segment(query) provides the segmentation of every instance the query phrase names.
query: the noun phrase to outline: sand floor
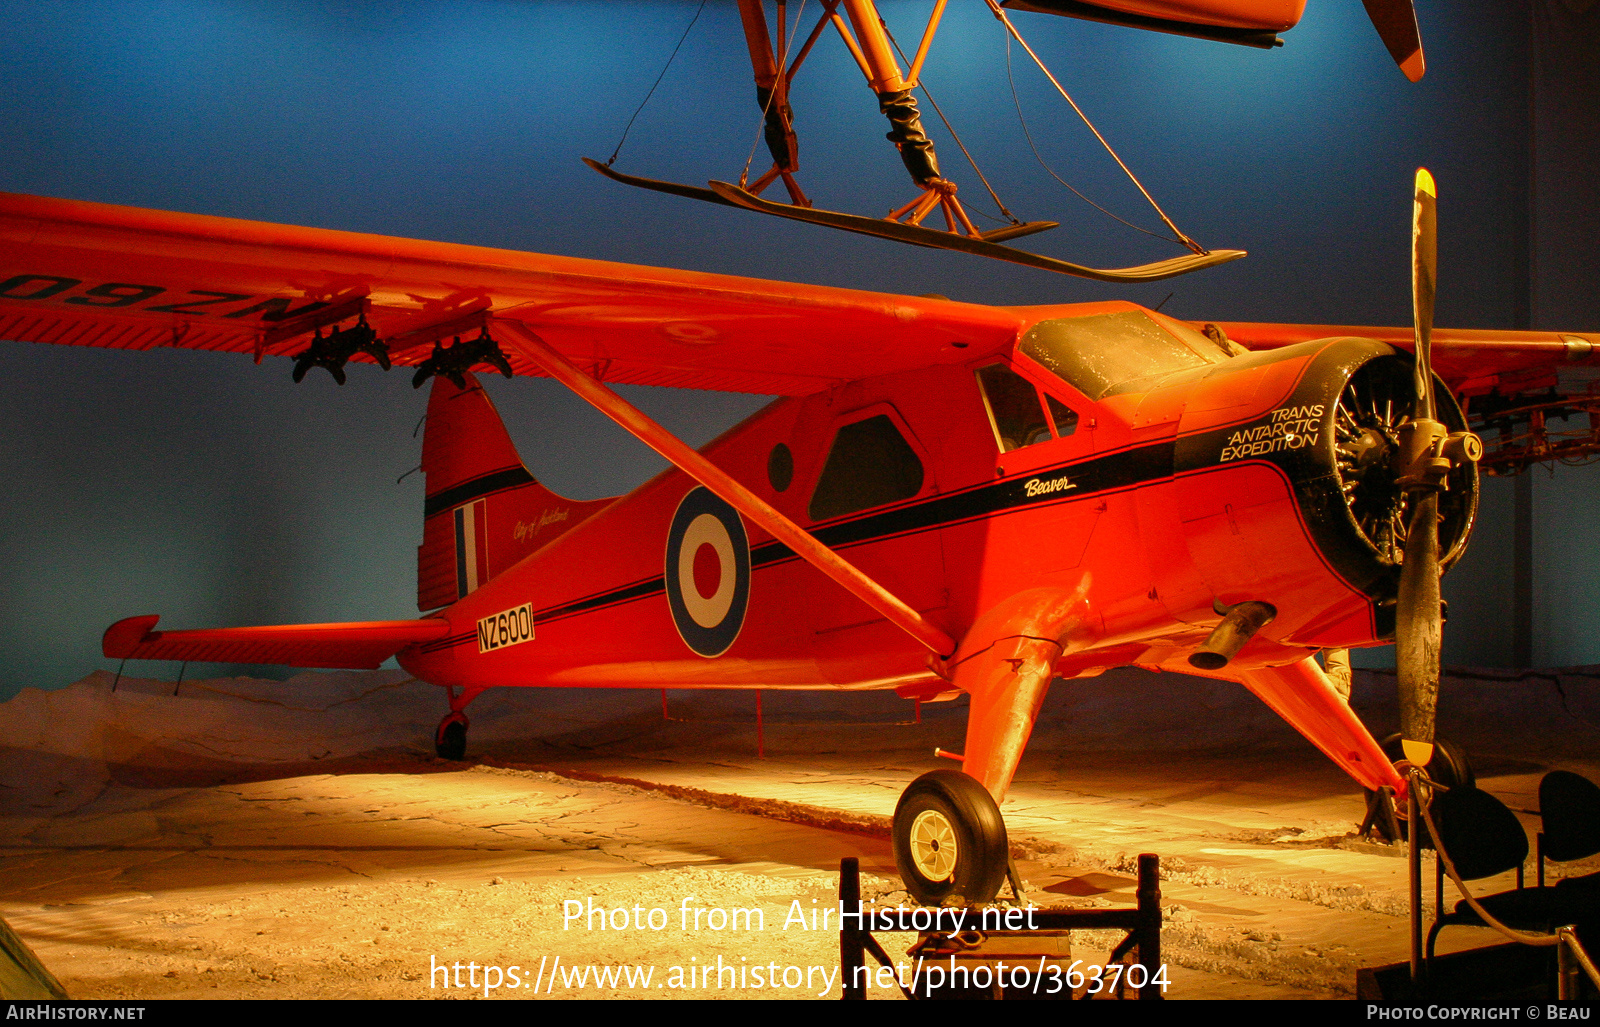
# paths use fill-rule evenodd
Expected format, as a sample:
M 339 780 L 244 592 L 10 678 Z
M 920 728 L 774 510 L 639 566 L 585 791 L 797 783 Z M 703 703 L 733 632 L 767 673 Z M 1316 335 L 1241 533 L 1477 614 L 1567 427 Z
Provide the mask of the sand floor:
M 414 721 L 437 716 L 432 689 L 379 675 L 305 675 L 298 686 L 186 683 L 187 697 L 164 694 L 169 685 L 90 678 L 64 693 L 27 693 L 7 705 L 23 745 L 0 753 L 0 912 L 77 998 L 837 997 L 838 935 L 809 919 L 835 901 L 840 857 L 859 857 L 868 898 L 886 906 L 903 902 L 887 836 L 888 816 L 904 784 L 937 764 L 932 747 L 960 748 L 962 710 L 925 706 L 920 725 L 894 697 L 766 697 L 760 756 L 748 696 L 674 696 L 665 721 L 657 694 L 510 693 L 475 713 L 466 764 L 437 760 Z M 1030 903 L 1131 905 L 1136 853 L 1160 853 L 1171 998 L 1350 998 L 1357 968 L 1405 959 L 1405 862 L 1398 851 L 1350 841 L 1363 809 L 1360 793 L 1334 766 L 1231 694 L 1185 694 L 1215 718 L 1219 745 L 1161 690 L 1152 698 L 1168 718 L 1142 717 L 1161 749 L 1136 748 L 1121 717 L 1140 719 L 1134 704 L 1085 695 L 1073 714 L 1042 722 L 1004 810 Z M 1480 784 L 1524 813 L 1535 809 L 1538 777 L 1554 765 L 1600 777 L 1595 746 L 1580 743 L 1518 754 L 1475 754 Z M 1116 937 L 1080 933 L 1071 940 L 1073 957 L 1099 963 Z M 1491 943 L 1485 931 L 1455 928 L 1442 936 L 1441 951 Z M 897 961 L 914 935 L 880 936 Z M 1184 722 L 1199 739 L 1180 746 L 1174 734 Z

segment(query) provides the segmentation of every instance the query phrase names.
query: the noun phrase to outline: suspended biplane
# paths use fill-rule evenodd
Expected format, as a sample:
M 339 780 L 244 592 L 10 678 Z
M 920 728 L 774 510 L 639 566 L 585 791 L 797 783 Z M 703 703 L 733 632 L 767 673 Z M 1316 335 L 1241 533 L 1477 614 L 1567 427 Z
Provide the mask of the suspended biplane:
M 416 620 L 162 631 L 154 614 L 121 620 L 103 635 L 107 657 L 370 669 L 390 658 L 449 697 L 434 743 L 443 757 L 464 755 L 470 702 L 489 687 L 888 689 L 917 702 L 971 697 L 961 768 L 930 772 L 907 787 L 894 816 L 895 849 L 910 891 L 924 901 L 992 898 L 1007 870 L 1002 802 L 1050 681 L 1132 664 L 1241 682 L 1367 789 L 1404 791 L 1405 782 L 1314 655 L 1399 640 L 1407 754 L 1428 763 L 1438 671 L 1439 573 L 1464 551 L 1476 511 L 1478 443 L 1455 397 L 1499 395 L 1506 402 L 1565 362 L 1593 363 L 1596 334 L 1431 332 L 1431 193 L 1419 180 L 1416 329 L 1189 323 L 1122 301 L 1006 308 L 24 196 L 0 194 L 0 338 L 139 350 L 171 346 L 293 359 L 296 378 L 319 366 L 340 378 L 349 360 L 410 368 L 415 385 L 433 379 L 421 462 L 426 478 Z M 472 368 L 557 378 L 673 464 L 625 497 L 581 503 L 550 493 L 524 467 Z M 777 395 L 779 399 L 696 453 L 608 388 L 617 382 Z
M 815 24 L 799 43 L 807 4 L 796 0 L 794 25 L 790 26 L 790 0 L 777 0 L 775 32 L 767 17 L 765 0 L 737 0 L 754 77 L 764 139 L 773 164 L 752 181 L 748 160 L 736 183 L 713 180 L 702 187 L 625 174 L 613 168 L 622 144 L 606 163 L 584 158 L 589 167 L 624 184 L 922 246 L 955 250 L 1104 282 L 1153 282 L 1243 258 L 1244 250 L 1210 250 L 1182 231 L 1123 162 L 1012 23 L 1005 8 L 1062 15 L 1263 48 L 1281 45 L 1278 34 L 1297 25 L 1306 0 L 984 0 L 1011 40 L 1022 47 L 1144 197 L 1185 255 L 1133 267 L 1101 269 L 1017 249 L 1006 243 L 1058 227 L 1057 221 L 1021 221 L 1008 209 L 974 162 L 973 169 L 1006 221 L 995 228 L 980 231 L 957 196 L 957 184 L 942 172 L 934 143 L 926 131 L 915 95 L 948 0 L 934 0 L 913 58 L 902 51 L 872 0 L 818 0 Z M 909 201 L 881 218 L 817 209 L 798 183 L 799 147 L 791 96 L 794 80 L 816 43 L 831 26 L 858 66 L 890 127 L 888 135 L 917 191 Z M 1365 0 L 1367 11 L 1391 54 L 1411 81 L 1422 78 L 1424 61 L 1412 0 Z M 781 180 L 790 198 L 786 204 L 760 195 Z M 944 230 L 924 222 L 937 212 L 943 215 Z

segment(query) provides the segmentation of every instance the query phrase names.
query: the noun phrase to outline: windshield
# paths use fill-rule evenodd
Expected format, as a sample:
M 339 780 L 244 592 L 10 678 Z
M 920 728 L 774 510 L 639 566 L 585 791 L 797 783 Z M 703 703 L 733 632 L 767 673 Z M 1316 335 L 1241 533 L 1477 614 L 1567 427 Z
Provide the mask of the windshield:
M 1192 332 L 1199 341 L 1199 349 L 1159 324 L 1140 309 L 1110 313 L 1042 321 L 1024 335 L 1020 347 L 1024 353 L 1092 399 L 1149 388 L 1162 376 L 1178 371 L 1204 366 L 1214 362 L 1201 355 L 1210 345 L 1204 336 Z

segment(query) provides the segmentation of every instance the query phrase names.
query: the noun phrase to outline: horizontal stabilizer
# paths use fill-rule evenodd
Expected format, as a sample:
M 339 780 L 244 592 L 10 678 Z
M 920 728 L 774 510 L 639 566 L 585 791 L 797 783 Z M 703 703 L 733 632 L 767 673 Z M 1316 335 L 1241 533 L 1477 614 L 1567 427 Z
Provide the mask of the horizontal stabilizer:
M 146 615 L 124 619 L 109 627 L 103 637 L 102 650 L 108 658 L 284 665 L 300 667 L 351 669 L 374 669 L 408 645 L 434 640 L 448 633 L 448 622 L 434 617 L 416 620 L 246 627 L 173 631 L 153 631 L 160 615 Z

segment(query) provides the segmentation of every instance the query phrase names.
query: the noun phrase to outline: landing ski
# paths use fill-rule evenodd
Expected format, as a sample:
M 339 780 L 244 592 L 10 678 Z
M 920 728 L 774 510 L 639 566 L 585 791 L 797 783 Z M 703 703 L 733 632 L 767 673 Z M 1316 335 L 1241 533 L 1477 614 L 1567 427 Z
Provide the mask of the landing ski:
M 732 184 L 712 180 L 709 191 L 659 182 L 645 187 L 701 198 L 701 192 L 711 192 L 719 201 L 750 210 L 907 243 L 974 254 L 1046 270 L 1104 282 L 1123 283 L 1158 281 L 1245 257 L 1246 250 L 1215 250 L 1202 254 L 1190 254 L 1140 266 L 1116 269 L 1098 269 L 1020 250 L 989 240 L 888 220 L 803 207 L 766 200 Z M 652 180 L 629 180 L 632 185 Z M 605 170 L 608 176 L 622 178 L 615 173 Z M 1023 233 L 1007 232 L 1006 238 Z
M 628 185 L 660 192 L 730 206 L 741 206 L 718 195 L 710 189 L 625 174 L 595 160 L 583 156 L 582 161 L 594 170 L 615 181 Z

